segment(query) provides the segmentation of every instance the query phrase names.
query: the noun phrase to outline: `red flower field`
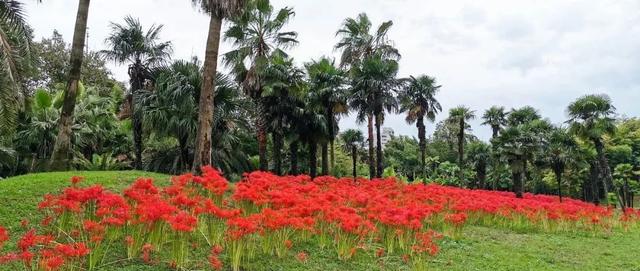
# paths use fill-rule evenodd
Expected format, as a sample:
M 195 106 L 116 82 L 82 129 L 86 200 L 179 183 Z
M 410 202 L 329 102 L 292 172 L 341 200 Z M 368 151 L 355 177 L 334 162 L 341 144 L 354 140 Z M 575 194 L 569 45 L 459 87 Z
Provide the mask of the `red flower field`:
M 247 173 L 241 182 L 231 186 L 219 172 L 211 168 L 205 168 L 202 176 L 185 175 L 174 177 L 170 186 L 158 188 L 151 179 L 139 179 L 120 195 L 106 190 L 100 186 L 82 187 L 81 178 L 72 178 L 70 187 L 56 195 L 47 195 L 38 207 L 47 215 L 38 228 L 30 229 L 16 243 L 17 250 L 0 255 L 0 264 L 22 264 L 29 270 L 66 270 L 74 266 L 91 270 L 105 264 L 104 259 L 113 255 L 125 255 L 129 260 L 140 259 L 151 265 L 164 264 L 178 269 L 188 267 L 195 261 L 206 262 L 211 269 L 218 270 L 228 267 L 239 271 L 244 262 L 254 257 L 285 257 L 297 242 L 310 240 L 320 248 L 335 251 L 335 257 L 348 262 L 359 253 L 370 253 L 382 257 L 387 254 L 401 255 L 414 270 L 426 270 L 426 261 L 437 255 L 441 238 L 458 238 L 465 225 L 471 224 L 531 231 L 607 233 L 637 228 L 640 220 L 640 211 L 629 209 L 623 212 L 570 199 L 559 202 L 556 197 L 526 194 L 524 199 L 516 199 L 513 193 L 463 189 L 436 185 L 406 184 L 392 178 L 376 180 L 324 177 L 292 176 L 280 177 L 264 172 Z M 209 247 L 210 256 L 202 259 L 191 259 L 193 246 Z M 0 226 L 0 247 L 10 239 L 10 233 Z M 296 259 L 304 263 L 312 256 L 302 251 L 295 251 Z

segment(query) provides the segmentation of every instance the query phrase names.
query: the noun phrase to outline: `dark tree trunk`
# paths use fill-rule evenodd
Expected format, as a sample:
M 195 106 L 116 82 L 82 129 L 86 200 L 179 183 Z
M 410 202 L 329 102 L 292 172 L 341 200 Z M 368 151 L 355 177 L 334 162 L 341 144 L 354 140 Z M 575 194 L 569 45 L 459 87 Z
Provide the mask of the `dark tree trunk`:
M 258 108 L 258 112 L 260 112 L 256 118 L 257 139 L 258 143 L 259 159 L 259 169 L 262 171 L 267 171 L 268 167 L 267 152 L 267 135 L 266 122 L 263 111 L 265 112 L 263 103 L 259 100 L 256 101 Z
M 597 160 L 590 163 L 590 192 L 591 199 L 594 204 L 599 205 L 600 203 L 600 190 L 598 186 L 598 181 L 600 173 L 599 174 L 599 169 Z
M 557 191 L 558 193 L 560 203 L 561 202 L 563 202 L 562 187 L 562 170 L 559 168 L 555 168 L 554 171 L 555 174 L 558 187 Z
M 420 154 L 421 170 L 421 176 L 426 179 L 426 131 L 424 123 L 424 117 L 420 115 L 417 120 L 418 135 L 419 141 Z
M 353 162 L 352 170 L 352 174 L 355 180 L 357 176 L 357 148 L 354 144 L 352 147 L 351 153 L 352 151 L 352 164 Z
M 213 113 L 215 108 L 214 101 L 218 60 L 220 39 L 222 23 L 222 19 L 217 16 L 211 12 L 209 27 L 203 70 L 203 79 L 199 102 L 198 125 L 196 136 L 193 169 L 196 173 L 204 166 L 212 164 L 212 137 Z
M 479 161 L 476 169 L 477 179 L 478 181 L 477 188 L 481 189 L 485 189 L 486 187 L 486 165 L 485 161 Z
M 309 144 L 309 171 L 311 178 L 315 178 L 317 175 L 317 143 L 314 142 Z
M 290 174 L 293 175 L 297 175 L 299 174 L 298 163 L 298 154 L 299 144 L 297 140 L 295 140 L 290 143 Z
M 90 0 L 80 0 L 78 7 L 74 32 L 70 61 L 70 68 L 69 77 L 67 85 L 67 90 L 64 95 L 63 103 L 58 125 L 59 130 L 49 165 L 50 170 L 59 171 L 69 170 L 70 167 L 71 149 L 71 141 L 73 118 L 75 108 L 76 98 L 80 81 L 82 64 L 83 60 Z
M 180 156 L 181 164 L 181 170 L 188 171 L 190 170 L 189 163 L 189 158 L 188 141 L 188 137 L 185 136 L 179 139 Z
M 516 172 L 512 172 L 514 183 L 514 192 L 517 198 L 523 198 L 523 182 L 522 180 L 523 176 L 522 172 L 518 171 L 514 171 Z
M 327 117 L 326 115 L 327 120 L 329 136 L 329 158 L 330 158 L 327 171 L 325 175 L 328 175 L 329 171 L 330 171 L 334 168 L 335 156 L 334 158 L 335 152 L 334 148 L 335 130 L 334 115 L 333 108 L 329 106 L 328 108 L 327 106 Z
M 458 134 L 458 165 L 460 170 L 459 173 L 459 179 L 461 183 L 464 182 L 464 135 L 465 125 L 464 118 L 461 117 L 459 124 L 459 128 L 460 130 Z
M 142 75 L 143 74 L 142 67 L 141 63 L 139 61 L 131 67 L 129 72 L 131 77 L 131 87 L 130 106 L 133 130 L 134 150 L 135 154 L 134 163 L 134 168 L 138 170 L 142 170 L 143 135 L 142 124 L 142 113 L 135 109 L 138 106 L 137 95 L 139 91 L 143 88 L 144 79 Z
M 605 205 L 609 205 L 608 195 L 609 191 L 609 186 L 612 182 L 612 178 L 610 168 L 604 150 L 604 145 L 599 137 L 598 139 L 593 139 L 594 145 L 597 153 L 598 159 L 598 163 L 604 191 L 604 201 Z
M 325 142 L 321 144 L 321 175 L 325 176 L 328 175 L 329 175 L 329 165 L 328 148 L 328 144 Z
M 498 126 L 492 126 L 492 139 L 494 139 L 498 137 L 499 135 L 500 127 Z
M 273 146 L 274 168 L 274 173 L 279 176 L 283 175 L 282 174 L 282 157 L 283 139 L 282 135 L 281 135 L 277 133 L 272 133 Z
M 375 119 L 376 135 L 376 152 L 377 172 L 376 176 L 377 178 L 381 178 L 384 170 L 383 165 L 383 154 L 382 150 L 381 133 L 382 115 L 378 114 Z
M 374 179 L 376 175 L 376 171 L 374 153 L 374 135 L 373 120 L 373 116 L 372 114 L 368 114 L 368 146 L 369 144 L 368 153 L 369 171 L 370 179 Z

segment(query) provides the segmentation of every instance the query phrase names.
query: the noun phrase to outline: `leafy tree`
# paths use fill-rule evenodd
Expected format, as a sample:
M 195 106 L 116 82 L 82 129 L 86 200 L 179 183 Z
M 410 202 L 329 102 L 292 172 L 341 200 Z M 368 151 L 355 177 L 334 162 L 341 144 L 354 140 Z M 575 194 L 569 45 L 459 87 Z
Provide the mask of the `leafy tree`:
M 214 101 L 219 50 L 220 39 L 223 20 L 237 15 L 241 13 L 247 0 L 191 0 L 194 5 L 200 7 L 202 11 L 206 12 L 210 18 L 207 42 L 206 45 L 202 83 L 199 100 L 198 128 L 196 135 L 196 147 L 194 159 L 193 171 L 199 171 L 202 166 L 211 164 L 212 138 L 211 132 L 213 123 Z
M 543 156 L 546 163 L 552 170 L 555 176 L 558 187 L 558 196 L 561 203 L 563 199 L 563 195 L 562 191 L 563 183 L 562 178 L 565 173 L 565 171 L 569 164 L 575 163 L 578 154 L 577 150 L 578 146 L 573 137 L 563 128 L 556 128 L 551 131 L 544 147 L 544 152 Z
M 315 60 L 305 65 L 309 79 L 310 91 L 310 98 L 312 103 L 321 106 L 327 121 L 328 138 L 330 149 L 330 161 L 327 166 L 325 154 L 327 153 L 327 144 L 322 144 L 323 162 L 323 174 L 327 174 L 334 166 L 335 158 L 334 142 L 338 132 L 339 115 L 346 115 L 348 111 L 347 101 L 346 76 L 345 72 L 335 66 L 334 61 L 324 57 L 318 60 Z
M 442 111 L 442 107 L 435 97 L 441 86 L 436 84 L 436 79 L 427 75 L 422 75 L 417 78 L 412 76 L 409 79 L 409 84 L 399 93 L 400 107 L 400 111 L 407 112 L 406 121 L 410 124 L 416 123 L 418 130 L 418 136 L 421 155 L 420 157 L 421 167 L 421 173 L 424 178 L 426 175 L 426 133 L 425 119 L 432 122 L 435 121 L 436 115 Z
M 612 176 L 610 166 L 604 150 L 603 136 L 609 134 L 614 134 L 615 130 L 615 125 L 613 117 L 615 113 L 615 109 L 609 97 L 605 95 L 587 95 L 578 99 L 570 104 L 567 109 L 569 117 L 570 131 L 579 137 L 592 142 L 596 150 L 597 156 L 598 168 L 603 177 L 602 183 L 605 191 L 605 195 L 608 195 L 609 190 L 609 186 L 612 182 Z M 605 203 L 608 204 L 608 196 L 605 196 Z
M 492 131 L 492 138 L 496 138 L 501 130 L 507 125 L 507 117 L 509 114 L 505 112 L 505 108 L 500 106 L 493 106 L 484 112 L 482 118 L 484 121 L 481 125 L 487 125 L 491 127 Z
M 358 130 L 350 129 L 345 131 L 341 134 L 341 138 L 344 143 L 343 148 L 345 151 L 350 153 L 352 158 L 352 174 L 355 179 L 357 176 L 357 161 L 358 149 L 364 142 L 364 138 L 362 132 Z
M 400 60 L 400 54 L 388 37 L 388 33 L 393 24 L 392 20 L 384 22 L 372 33 L 372 24 L 366 13 L 361 13 L 355 18 L 346 18 L 340 29 L 336 32 L 336 36 L 341 38 L 334 48 L 341 51 L 341 66 L 346 67 L 357 68 L 364 61 L 376 55 L 383 59 Z M 357 121 L 362 122 L 367 121 L 368 128 L 369 174 L 372 179 L 376 176 L 376 160 L 374 157 L 374 115 L 372 106 L 373 102 L 373 90 L 353 88 L 350 101 L 350 106 L 358 112 Z M 353 73 L 350 78 L 354 80 Z
M 138 96 L 139 91 L 143 90 L 145 86 L 145 82 L 152 79 L 150 69 L 156 67 L 165 63 L 172 53 L 172 46 L 171 42 L 164 42 L 160 41 L 160 35 L 164 25 L 152 25 L 146 32 L 143 28 L 139 20 L 130 16 L 124 17 L 124 24 L 111 23 L 111 32 L 105 41 L 109 49 L 100 52 L 107 59 L 121 64 L 125 63 L 129 64 L 128 71 L 131 89 L 130 94 L 127 101 L 132 115 L 133 131 L 135 154 L 134 169 L 142 169 L 143 133 L 142 126 L 143 122 L 142 117 L 136 107 L 139 105 Z
M 77 13 L 70 59 L 70 67 L 67 92 L 65 92 L 63 104 L 58 126 L 58 134 L 51 158 L 50 165 L 50 170 L 65 170 L 70 168 L 71 144 L 71 126 L 73 122 L 73 114 L 75 110 L 75 104 L 81 77 L 81 70 L 83 61 L 89 8 L 90 0 L 79 0 L 78 12 Z
M 32 60 L 31 55 L 31 30 L 26 21 L 23 5 L 20 1 L 6 0 L 0 2 L 0 39 L 3 41 L 0 44 L 0 136 L 12 134 L 17 124 L 17 116 L 22 104 L 22 98 L 24 93 L 24 89 L 21 84 L 24 75 L 28 70 Z
M 375 117 L 376 141 L 376 155 L 377 167 L 376 176 L 381 178 L 383 171 L 383 157 L 381 137 L 381 127 L 384 121 L 385 112 L 393 112 L 399 109 L 398 101 L 395 96 L 395 92 L 402 86 L 402 81 L 396 78 L 398 71 L 398 62 L 394 60 L 384 59 L 378 55 L 364 60 L 362 64 L 352 69 L 353 89 L 355 97 L 369 97 L 358 101 L 368 100 L 368 105 L 364 106 L 357 106 L 362 111 L 358 114 L 362 116 L 370 114 Z
M 419 146 L 418 142 L 415 138 L 411 138 L 406 136 L 400 136 L 398 137 L 392 137 L 386 145 L 384 151 L 387 168 L 390 168 L 397 172 L 402 176 L 406 177 L 411 182 L 415 180 L 417 175 L 421 170 L 421 166 Z
M 473 141 L 468 146 L 468 159 L 473 167 L 475 171 L 476 179 L 476 183 L 472 186 L 481 189 L 485 189 L 486 187 L 487 167 L 489 162 L 492 155 L 491 147 L 487 144 L 480 141 Z
M 621 208 L 633 208 L 633 200 L 634 194 L 638 189 L 638 182 L 636 177 L 638 176 L 640 172 L 634 171 L 633 165 L 629 164 L 619 164 L 615 167 L 613 176 L 615 177 L 614 183 L 618 190 L 621 197 Z
M 285 26 L 294 15 L 293 9 L 286 7 L 276 11 L 268 0 L 258 0 L 249 2 L 244 13 L 231 19 L 232 24 L 225 34 L 225 39 L 232 42 L 234 49 L 224 54 L 224 64 L 231 68 L 246 94 L 254 100 L 258 112 L 256 116 L 255 123 L 259 148 L 259 162 L 261 170 L 267 170 L 268 165 L 267 156 L 267 121 L 264 117 L 266 110 L 262 100 L 262 94 L 265 83 L 263 73 L 269 62 L 269 56 L 276 51 L 281 54 L 286 55 L 282 50 L 297 44 L 297 33 L 282 31 Z M 249 67 L 244 65 L 249 62 Z
M 450 110 L 449 115 L 448 122 L 458 125 L 457 129 L 458 135 L 457 134 L 458 157 L 458 166 L 460 169 L 459 178 L 460 176 L 460 181 L 463 181 L 464 175 L 463 177 L 465 167 L 464 166 L 464 153 L 465 131 L 469 129 L 470 125 L 469 126 L 468 121 L 475 119 L 475 112 L 467 107 L 463 106 L 458 106 Z
M 516 109 L 512 109 L 509 113 L 507 117 L 507 121 L 508 125 L 513 126 L 530 123 L 535 120 L 542 119 L 537 109 L 530 106 L 526 106 Z

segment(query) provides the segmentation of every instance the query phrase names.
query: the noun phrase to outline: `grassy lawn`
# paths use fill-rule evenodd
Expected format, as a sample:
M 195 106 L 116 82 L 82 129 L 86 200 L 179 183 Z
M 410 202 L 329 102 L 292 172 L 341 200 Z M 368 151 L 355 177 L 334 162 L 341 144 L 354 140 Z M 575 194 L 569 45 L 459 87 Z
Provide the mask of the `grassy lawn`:
M 430 270 L 640 270 L 640 258 L 638 254 L 640 246 L 640 236 L 639 232 L 627 233 L 615 233 L 608 237 L 593 237 L 582 235 L 534 233 L 523 234 L 501 229 L 467 226 L 460 240 L 446 239 L 442 241 L 440 254 L 431 261 Z M 72 175 L 86 176 L 85 185 L 99 183 L 110 189 L 117 190 L 124 188 L 139 176 L 152 177 L 160 184 L 166 183 L 169 178 L 165 175 L 143 172 L 80 172 L 35 174 L 11 178 L 0 182 L 0 225 L 4 225 L 17 235 L 21 232 L 20 221 L 25 217 L 37 224 L 41 216 L 38 212 L 36 206 L 44 194 L 57 192 L 68 184 L 68 180 Z M 411 270 L 403 262 L 400 255 L 390 255 L 379 259 L 371 255 L 359 253 L 356 259 L 348 262 L 339 262 L 331 249 L 322 250 L 303 243 L 294 245 L 285 259 L 271 258 L 259 258 L 245 266 L 245 270 L 257 271 L 296 270 L 363 270 Z M 170 270 L 165 265 L 149 266 L 134 262 L 124 262 L 106 267 L 102 270 Z M 192 259 L 206 259 L 205 249 L 197 249 Z M 309 257 L 306 263 L 299 262 L 294 255 L 304 251 Z M 20 270 L 15 267 L 0 267 L 0 270 Z M 206 269 L 204 265 L 197 270 Z

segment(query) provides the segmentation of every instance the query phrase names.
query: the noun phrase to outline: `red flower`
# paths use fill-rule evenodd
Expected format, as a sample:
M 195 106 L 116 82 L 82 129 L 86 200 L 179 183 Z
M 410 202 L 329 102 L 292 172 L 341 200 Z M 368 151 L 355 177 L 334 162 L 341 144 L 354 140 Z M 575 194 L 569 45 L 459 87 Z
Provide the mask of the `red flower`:
M 167 220 L 173 229 L 180 232 L 191 232 L 196 226 L 198 221 L 197 218 L 187 213 L 187 212 L 182 211 L 177 214 L 168 218 Z
M 304 252 L 299 252 L 296 257 L 299 261 L 304 263 L 305 262 L 307 261 L 308 257 L 308 255 Z
M 9 240 L 9 236 L 7 230 L 1 226 L 0 227 L 0 249 L 4 243 L 5 242 Z

